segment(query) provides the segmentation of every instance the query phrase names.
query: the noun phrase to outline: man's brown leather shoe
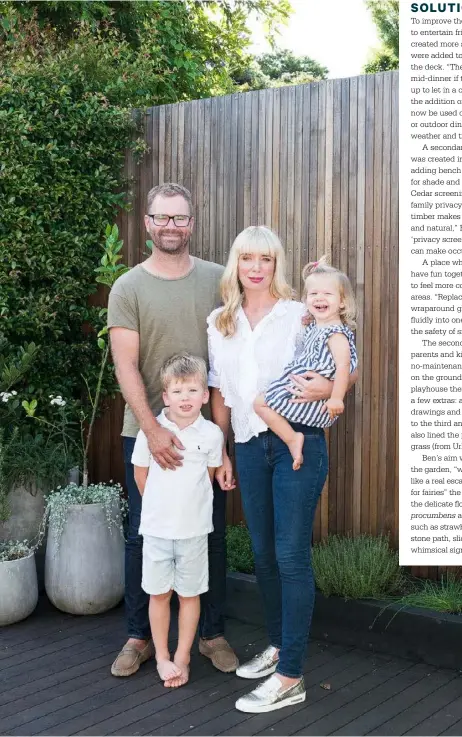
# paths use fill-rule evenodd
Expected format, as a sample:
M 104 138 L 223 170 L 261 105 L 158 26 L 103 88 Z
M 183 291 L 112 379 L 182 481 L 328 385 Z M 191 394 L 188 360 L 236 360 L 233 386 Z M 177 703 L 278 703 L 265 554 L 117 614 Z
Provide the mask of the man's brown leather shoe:
M 201 638 L 199 641 L 199 652 L 210 659 L 215 668 L 226 673 L 235 671 L 239 664 L 239 661 L 233 650 L 226 640 L 220 637 L 215 640 L 205 640 Z
M 118 677 L 124 677 L 129 676 L 137 672 L 141 664 L 154 656 L 154 650 L 152 641 L 150 640 L 142 650 L 137 649 L 134 645 L 125 645 L 116 658 L 111 668 L 112 675 Z

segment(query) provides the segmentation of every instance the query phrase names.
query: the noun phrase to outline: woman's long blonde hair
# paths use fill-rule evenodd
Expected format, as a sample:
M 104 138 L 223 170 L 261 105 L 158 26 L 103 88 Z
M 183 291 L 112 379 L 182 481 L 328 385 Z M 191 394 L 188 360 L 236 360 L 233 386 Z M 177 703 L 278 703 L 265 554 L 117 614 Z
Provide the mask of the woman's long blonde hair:
M 307 282 L 310 276 L 326 274 L 330 276 L 334 276 L 337 280 L 341 299 L 344 305 L 339 314 L 342 323 L 354 330 L 356 326 L 355 322 L 356 312 L 356 303 L 352 287 L 349 279 L 347 275 L 341 271 L 329 265 L 327 256 L 323 256 L 316 262 L 307 263 L 302 272 L 302 276 L 304 283 L 304 287 L 303 300 L 306 301 L 307 287 Z
M 261 254 L 273 256 L 275 263 L 274 275 L 270 287 L 271 296 L 278 299 L 285 299 L 289 300 L 293 298 L 293 291 L 286 279 L 285 272 L 285 254 L 281 242 L 275 233 L 269 228 L 265 226 L 249 226 L 237 236 L 231 247 L 227 264 L 221 282 L 221 295 L 224 307 L 217 317 L 216 324 L 217 329 L 226 337 L 232 336 L 236 330 L 236 317 L 237 311 L 243 300 L 243 290 L 238 278 L 238 271 L 239 255 L 244 254 Z

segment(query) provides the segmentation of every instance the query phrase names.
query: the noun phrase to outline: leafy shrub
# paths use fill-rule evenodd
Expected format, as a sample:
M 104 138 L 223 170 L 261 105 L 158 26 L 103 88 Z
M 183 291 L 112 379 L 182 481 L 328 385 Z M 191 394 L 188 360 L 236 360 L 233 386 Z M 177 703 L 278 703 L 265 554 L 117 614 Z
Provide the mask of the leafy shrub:
M 227 560 L 228 570 L 245 573 L 254 573 L 254 561 L 249 532 L 247 528 L 243 523 L 235 526 L 229 525 L 226 530 Z
M 388 538 L 384 536 L 375 537 L 367 535 L 362 535 L 354 538 L 334 535 L 313 546 L 312 558 L 317 588 L 326 596 L 335 595 L 356 599 L 369 598 L 381 598 L 394 592 L 399 588 L 402 582 L 397 553 L 390 548 Z
M 81 392 L 83 373 L 94 383 L 98 370 L 99 360 L 96 333 L 86 326 L 100 324 L 98 308 L 88 304 L 89 296 L 97 291 L 94 268 L 99 256 L 101 239 L 107 222 L 113 219 L 115 209 L 122 201 L 121 189 L 124 152 L 132 130 L 132 122 L 127 110 L 108 106 L 102 95 L 86 90 L 79 66 L 69 66 L 59 57 L 39 65 L 33 59 L 3 66 L 0 75 L 0 123 L 3 132 L 0 142 L 0 296 L 0 317 L 2 330 L 12 353 L 27 343 L 36 342 L 42 347 L 34 359 L 33 381 L 27 386 L 31 396 L 46 396 L 55 392 L 77 399 Z M 111 376 L 105 387 L 106 392 L 115 386 Z

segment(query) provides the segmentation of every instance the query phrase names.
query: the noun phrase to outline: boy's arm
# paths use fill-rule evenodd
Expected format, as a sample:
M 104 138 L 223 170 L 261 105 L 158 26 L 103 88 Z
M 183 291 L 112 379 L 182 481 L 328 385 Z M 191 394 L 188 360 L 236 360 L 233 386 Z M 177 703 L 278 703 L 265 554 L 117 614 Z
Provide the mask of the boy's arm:
M 211 386 L 211 404 L 212 420 L 221 430 L 224 436 L 223 453 L 223 462 L 219 470 L 216 475 L 217 480 L 220 486 L 224 490 L 231 490 L 235 488 L 236 484 L 233 475 L 232 464 L 226 450 L 226 443 L 229 429 L 230 419 L 230 408 L 224 404 L 224 400 L 219 389 Z
M 216 469 L 215 467 L 208 467 L 208 471 L 210 480 L 213 485 Z
M 148 467 L 143 467 L 134 465 L 134 478 L 141 496 L 143 496 L 149 470 Z
M 349 387 L 350 371 L 350 363 L 351 359 L 349 343 L 345 335 L 338 333 L 334 333 L 328 340 L 328 347 L 332 354 L 336 368 L 331 395 L 324 406 L 332 419 L 342 413 L 344 409 L 343 399 Z

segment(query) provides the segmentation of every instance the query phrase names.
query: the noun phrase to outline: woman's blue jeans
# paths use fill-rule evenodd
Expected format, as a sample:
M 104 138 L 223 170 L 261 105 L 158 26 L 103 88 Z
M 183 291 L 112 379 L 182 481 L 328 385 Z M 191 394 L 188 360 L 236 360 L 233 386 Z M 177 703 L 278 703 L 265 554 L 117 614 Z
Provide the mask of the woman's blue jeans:
M 304 462 L 298 471 L 292 471 L 293 460 L 285 443 L 269 430 L 246 442 L 235 444 L 236 463 L 244 510 L 252 542 L 257 580 L 261 592 L 271 645 L 280 649 L 277 672 L 284 676 L 296 678 L 302 675 L 314 603 L 315 589 L 311 560 L 312 525 L 316 508 L 328 471 L 327 451 L 324 430 L 291 422 L 295 431 L 304 433 L 305 439 L 303 450 Z

